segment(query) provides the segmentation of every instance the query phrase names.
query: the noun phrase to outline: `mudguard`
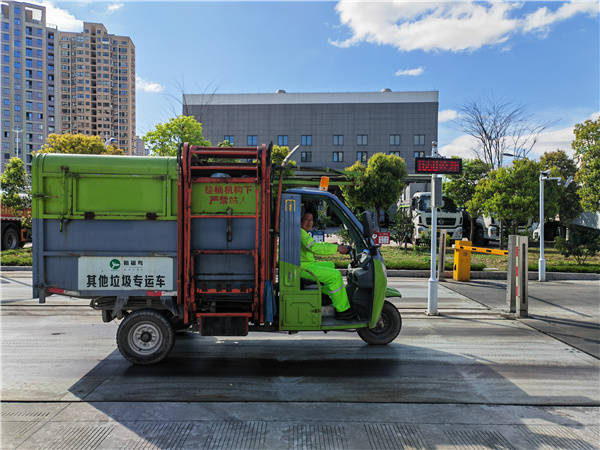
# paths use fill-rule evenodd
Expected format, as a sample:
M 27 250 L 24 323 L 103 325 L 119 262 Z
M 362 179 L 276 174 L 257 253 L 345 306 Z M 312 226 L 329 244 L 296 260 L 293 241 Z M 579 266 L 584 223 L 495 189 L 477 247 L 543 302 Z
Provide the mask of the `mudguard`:
M 396 289 L 388 286 L 386 287 L 385 296 L 386 298 L 393 297 L 402 297 L 402 294 Z

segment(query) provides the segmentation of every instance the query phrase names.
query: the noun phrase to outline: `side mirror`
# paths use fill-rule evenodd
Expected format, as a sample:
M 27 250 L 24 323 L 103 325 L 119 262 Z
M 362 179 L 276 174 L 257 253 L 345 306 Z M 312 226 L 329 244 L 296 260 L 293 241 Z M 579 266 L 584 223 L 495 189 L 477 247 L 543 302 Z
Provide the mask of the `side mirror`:
M 370 239 L 372 235 L 372 227 L 369 219 L 369 213 L 368 211 L 364 211 L 361 215 L 361 224 L 363 228 L 363 235 L 366 239 Z

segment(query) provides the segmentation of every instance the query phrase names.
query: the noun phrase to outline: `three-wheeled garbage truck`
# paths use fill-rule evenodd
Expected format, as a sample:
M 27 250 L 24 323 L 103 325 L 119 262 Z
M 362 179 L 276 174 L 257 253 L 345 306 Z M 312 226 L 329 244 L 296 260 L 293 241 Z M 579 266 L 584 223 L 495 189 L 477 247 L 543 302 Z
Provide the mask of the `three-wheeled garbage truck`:
M 52 293 L 90 299 L 90 306 L 101 312 L 103 321 L 121 320 L 117 333 L 118 349 L 127 360 L 136 364 L 158 363 L 170 353 L 179 330 L 197 331 L 204 336 L 245 336 L 250 331 L 315 331 L 354 330 L 369 344 L 388 344 L 401 330 L 401 315 L 386 298 L 400 293 L 387 287 L 385 265 L 366 221 L 359 221 L 337 196 L 317 188 L 289 186 L 299 180 L 283 176 L 283 166 L 272 167 L 270 148 L 264 145 L 252 148 L 207 148 L 184 144 L 176 157 L 140 157 L 54 154 L 38 154 L 33 158 L 32 174 L 33 208 L 33 296 L 42 303 Z M 358 314 L 358 319 L 337 321 L 321 284 L 314 281 L 300 262 L 300 224 L 303 208 L 312 203 L 325 207 L 347 231 L 353 242 L 346 287 L 351 306 Z

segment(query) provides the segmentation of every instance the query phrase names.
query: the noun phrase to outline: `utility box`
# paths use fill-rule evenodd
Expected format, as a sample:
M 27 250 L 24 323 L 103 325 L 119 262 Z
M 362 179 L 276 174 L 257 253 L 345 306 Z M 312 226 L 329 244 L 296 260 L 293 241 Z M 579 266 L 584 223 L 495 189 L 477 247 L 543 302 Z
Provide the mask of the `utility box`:
M 471 246 L 471 241 L 463 240 L 456 240 L 455 243 L 454 257 L 453 272 L 453 280 L 458 281 L 470 281 L 471 257 L 471 251 L 469 250 L 462 249 L 461 246 Z

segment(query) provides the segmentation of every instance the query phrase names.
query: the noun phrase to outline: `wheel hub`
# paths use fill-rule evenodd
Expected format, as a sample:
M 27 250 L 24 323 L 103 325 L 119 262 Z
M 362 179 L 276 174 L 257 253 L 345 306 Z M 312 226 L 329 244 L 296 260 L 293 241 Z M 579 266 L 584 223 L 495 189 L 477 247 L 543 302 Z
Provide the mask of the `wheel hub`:
M 128 336 L 129 345 L 135 352 L 141 355 L 147 355 L 155 352 L 162 346 L 163 338 L 161 331 L 155 324 L 148 322 L 144 322 L 139 324 L 138 324 L 131 329 Z

